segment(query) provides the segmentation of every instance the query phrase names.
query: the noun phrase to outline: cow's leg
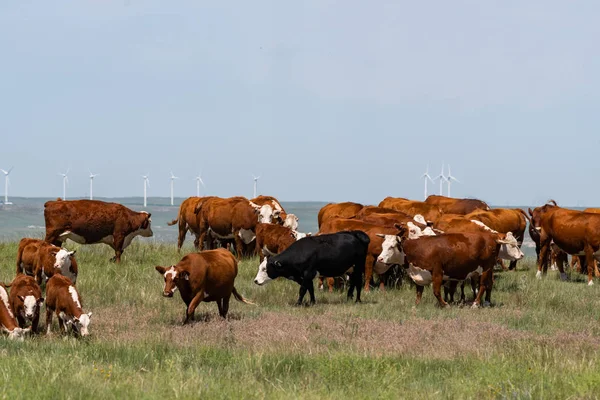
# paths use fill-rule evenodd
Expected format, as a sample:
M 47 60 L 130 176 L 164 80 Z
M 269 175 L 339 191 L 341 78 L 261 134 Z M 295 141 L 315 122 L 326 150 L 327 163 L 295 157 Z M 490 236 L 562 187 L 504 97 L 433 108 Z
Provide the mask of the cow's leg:
M 588 286 L 592 286 L 593 284 L 594 261 L 595 261 L 594 256 L 594 251 L 591 245 L 587 244 L 585 248 L 585 255 L 587 267 L 588 277 Z
M 216 301 L 218 307 L 219 315 L 222 316 L 223 316 L 223 302 L 222 304 L 223 299 L 222 298 L 217 300 Z
M 18 316 L 17 314 L 17 319 L 18 325 L 19 327 L 24 328 L 26 323 L 25 319 L 19 314 Z
M 51 332 L 51 327 L 53 314 L 53 310 L 47 306 L 46 307 L 46 319 L 45 328 L 46 334 L 50 334 Z
M 62 319 L 58 311 L 56 311 L 58 321 L 60 330 L 63 334 L 67 332 L 66 322 Z
M 48 232 L 47 230 L 45 238 L 45 241 L 50 243 L 56 246 L 62 247 L 62 242 L 59 238 L 61 233 L 63 232 L 59 231 L 52 231 Z
M 483 271 L 479 278 L 480 284 L 479 292 L 478 292 L 473 305 L 474 308 L 478 307 L 481 303 L 481 299 L 484 293 L 489 290 L 489 293 L 486 294 L 486 300 L 491 299 L 491 286 L 493 283 L 493 265 L 487 264 L 489 265 L 482 265 Z
M 200 229 L 200 233 L 198 239 L 199 246 L 199 250 L 201 251 L 205 249 L 205 243 L 207 235 L 207 234 L 206 230 Z M 206 244 L 206 248 L 208 245 L 209 244 Z
M 302 284 L 300 284 L 299 295 L 296 305 L 298 306 L 302 305 L 303 299 L 307 291 L 307 288 Z
M 308 291 L 310 298 L 310 304 L 313 305 L 316 303 L 314 292 L 313 278 L 307 279 L 309 278 L 306 278 L 304 284 Z
M 195 295 L 187 308 L 186 317 L 185 322 L 184 320 L 184 325 L 188 323 L 190 319 L 193 320 L 195 311 L 198 305 L 203 301 L 204 297 L 204 288 L 200 288 L 199 292 Z
M 418 306 L 421 300 L 424 289 L 424 286 L 416 285 L 416 300 L 415 304 Z
M 327 277 L 326 280 L 328 288 L 328 292 L 331 293 L 333 293 L 333 291 L 335 284 L 335 278 L 333 277 Z M 362 285 L 362 282 L 361 283 Z
M 559 269 L 560 275 L 561 280 L 565 281 L 567 280 L 567 276 L 565 272 L 564 266 L 569 263 L 568 262 L 568 255 L 565 251 L 561 251 L 557 253 L 557 261 L 556 261 L 558 269 Z
M 493 269 L 490 269 L 489 271 L 483 273 L 483 277 L 485 284 L 486 289 L 484 290 L 486 291 L 485 296 L 485 304 L 491 305 L 491 294 L 493 287 Z
M 325 278 L 321 275 L 319 275 L 318 278 L 318 282 L 317 286 L 319 290 L 324 290 L 324 280 Z
M 239 231 L 235 231 L 237 232 L 234 232 L 234 237 L 235 245 L 237 256 L 238 261 L 241 261 L 243 249 L 243 244 L 242 240 L 239 236 Z
M 448 306 L 448 303 L 446 303 L 441 295 L 441 289 L 443 282 L 443 271 L 439 268 L 434 268 L 432 276 L 432 280 L 434 296 L 436 297 L 439 303 L 440 307 L 444 308 Z
M 39 307 L 36 313 L 33 318 L 32 323 L 32 332 L 36 334 L 39 333 Z
M 222 318 L 226 319 L 228 313 L 230 298 L 231 295 L 228 296 L 221 299 L 222 305 L 219 309 L 220 315 Z
M 187 225 L 182 216 L 180 216 L 179 220 L 179 224 L 178 226 L 179 230 L 177 247 L 178 251 L 180 251 L 183 244 L 184 243 L 187 231 L 186 226 Z
M 544 275 L 547 272 L 549 251 L 550 249 L 550 238 L 540 237 L 541 248 L 540 255 L 538 263 L 538 270 L 536 274 L 536 278 L 541 279 L 542 277 L 542 271 L 544 271 Z
M 372 254 L 368 253 L 366 256 L 365 263 L 365 277 L 364 290 L 367 292 L 371 291 L 370 290 L 370 283 L 373 276 L 373 269 L 375 261 L 375 259 Z

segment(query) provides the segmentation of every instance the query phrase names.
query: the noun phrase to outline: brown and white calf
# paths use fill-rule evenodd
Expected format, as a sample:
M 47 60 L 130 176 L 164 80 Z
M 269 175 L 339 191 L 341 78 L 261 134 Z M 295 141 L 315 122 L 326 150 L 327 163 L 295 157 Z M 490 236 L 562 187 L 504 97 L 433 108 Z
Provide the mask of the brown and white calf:
M 40 287 L 36 282 L 34 278 L 23 274 L 18 274 L 10 285 L 10 292 L 9 297 L 10 305 L 16 317 L 19 327 L 24 328 L 29 325 L 34 333 L 38 333 L 39 317 L 41 307 L 44 301 Z
M 61 274 L 56 274 L 49 279 L 46 286 L 46 332 L 49 334 L 51 330 L 52 318 L 53 313 L 57 314 L 60 330 L 64 333 L 71 331 L 76 335 L 85 336 L 89 335 L 89 326 L 92 313 L 84 313 L 82 307 L 81 297 L 71 280 Z
M 194 319 L 194 311 L 201 302 L 217 302 L 220 316 L 226 318 L 228 312 L 230 298 L 232 294 L 237 300 L 248 304 L 252 304 L 239 294 L 233 285 L 238 272 L 237 259 L 228 250 L 221 249 L 203 251 L 199 253 L 191 253 L 182 258 L 178 264 L 169 267 L 159 266 L 154 267 L 164 278 L 163 297 L 172 297 L 175 291 L 179 290 L 182 299 L 186 305 L 185 324 Z
M 307 234 L 298 232 L 294 230 L 284 226 L 272 224 L 259 223 L 256 227 L 256 251 L 259 255 L 261 263 L 263 261 L 265 256 L 270 256 L 278 254 L 288 248 L 291 244 L 300 239 L 307 236 Z M 294 214 L 288 214 L 289 216 Z
M 24 329 L 19 327 L 13 312 L 10 306 L 9 295 L 4 285 L 0 284 L 0 332 L 4 332 L 8 334 L 9 339 L 16 339 L 23 340 L 24 335 L 32 328 L 26 328 Z
M 76 251 L 70 251 L 37 239 L 24 238 L 20 242 L 17 255 L 17 267 L 16 271 L 17 275 L 23 273 L 35 277 L 38 284 L 42 284 L 42 276 L 44 281 L 56 273 L 62 274 L 70 278 L 75 283 L 77 278 L 78 268 L 74 255 Z

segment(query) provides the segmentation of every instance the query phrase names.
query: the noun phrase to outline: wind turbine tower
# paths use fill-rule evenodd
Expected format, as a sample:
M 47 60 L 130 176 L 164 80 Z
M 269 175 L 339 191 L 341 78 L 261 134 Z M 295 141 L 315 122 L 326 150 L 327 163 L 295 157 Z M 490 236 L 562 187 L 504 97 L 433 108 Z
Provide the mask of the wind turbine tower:
M 199 197 L 200 197 L 200 184 L 202 184 L 202 186 L 205 186 L 203 181 L 201 177 L 201 173 L 199 173 L 199 175 L 195 178 L 196 182 L 196 196 Z
M 451 185 L 452 181 L 454 181 L 458 183 L 460 183 L 460 181 L 453 176 L 452 176 L 450 168 L 450 164 L 448 167 L 448 175 L 445 179 L 447 183 L 447 189 L 448 197 L 451 197 Z
M 93 200 L 93 179 L 100 174 L 93 174 L 90 170 L 90 176 L 89 174 L 90 182 L 90 200 Z
M 144 182 L 144 186 L 143 205 L 145 209 L 147 206 L 147 187 L 151 186 L 150 185 L 149 180 L 149 174 L 147 174 L 142 176 Z
M 65 200 L 67 199 L 66 194 L 66 187 L 68 183 L 68 174 L 70 169 L 66 169 L 68 170 L 64 173 L 59 173 L 59 175 L 63 177 L 63 198 L 61 199 Z
M 443 183 L 446 179 L 445 175 L 444 177 L 444 173 L 443 168 L 444 170 L 444 164 L 442 164 L 442 167 L 441 174 L 434 179 L 439 180 L 440 185 L 440 189 L 439 194 L 441 197 L 443 194 Z
M 8 193 L 9 179 L 9 175 L 12 170 L 15 167 L 11 167 L 8 171 L 1 169 L 0 170 L 5 176 L 5 188 L 4 205 L 11 205 L 12 203 L 8 201 Z
M 170 186 L 171 194 L 171 206 L 175 205 L 174 204 L 174 181 L 175 179 L 179 179 L 178 177 L 174 176 L 173 172 L 171 172 L 171 182 Z
M 427 167 L 426 171 L 422 176 L 423 179 L 424 177 L 424 199 L 427 199 L 427 192 L 428 184 L 428 180 L 432 182 L 432 183 L 434 182 L 430 175 L 428 173 L 428 164 Z
M 253 198 L 256 198 L 257 196 L 257 182 L 260 177 L 259 175 L 258 177 L 253 175 L 254 183 Z

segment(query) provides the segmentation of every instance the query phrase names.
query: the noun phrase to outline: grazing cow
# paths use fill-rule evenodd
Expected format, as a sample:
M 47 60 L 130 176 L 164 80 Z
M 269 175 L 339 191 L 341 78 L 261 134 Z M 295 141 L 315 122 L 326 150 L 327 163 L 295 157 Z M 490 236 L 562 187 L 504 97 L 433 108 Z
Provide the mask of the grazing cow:
M 17 266 L 16 273 L 19 274 L 23 273 L 29 275 L 34 276 L 38 284 L 50 277 L 56 273 L 60 273 L 68 277 L 75 282 L 77 277 L 78 271 L 77 263 L 74 257 L 75 251 L 70 251 L 37 239 L 24 238 L 20 241 L 17 256 Z
M 256 227 L 256 253 L 258 253 L 260 258 L 260 262 L 262 262 L 265 256 L 272 256 L 280 253 L 296 241 L 308 235 L 298 232 L 284 226 L 272 224 L 259 223 Z
M 401 198 L 386 197 L 379 205 L 379 207 L 388 208 L 405 213 L 413 217 L 417 215 L 422 215 L 426 221 L 430 221 L 435 222 L 442 216 L 443 212 L 438 206 L 418 201 L 408 200 Z
M 287 218 L 287 214 L 281 205 L 281 204 L 276 198 L 271 196 L 259 195 L 259 196 L 250 200 L 254 204 L 262 207 L 267 206 L 272 209 L 273 216 L 272 221 L 261 220 L 260 222 L 281 224 L 285 225 Z M 292 219 L 288 222 L 291 223 Z
M 594 260 L 600 261 L 600 214 L 591 213 L 567 209 L 556 206 L 555 204 L 547 204 L 530 211 L 533 225 L 540 233 L 540 242 L 541 248 L 536 277 L 541 278 L 547 271 L 549 259 L 548 254 L 552 241 L 564 252 L 572 255 L 585 256 L 585 263 L 588 267 L 588 285 L 593 285 Z M 558 269 L 562 268 L 561 262 Z M 565 272 L 561 270 L 561 276 Z
M 9 339 L 16 339 L 23 340 L 24 335 L 32 329 L 30 328 L 26 328 L 24 329 L 19 327 L 10 305 L 8 292 L 3 284 L 0 284 L 0 331 L 8 334 Z
M 41 307 L 44 301 L 40 288 L 33 277 L 22 274 L 18 274 L 9 286 L 11 287 L 9 298 L 11 308 L 16 316 L 19 325 L 22 329 L 29 325 L 34 333 L 38 333 L 39 317 Z
M 56 313 L 61 332 L 66 333 L 71 331 L 78 336 L 87 336 L 89 333 L 89 326 L 92 312 L 83 313 L 81 297 L 77 290 L 70 279 L 64 276 L 58 274 L 51 277 L 48 281 L 46 287 L 46 325 L 45 329 L 47 334 L 51 333 L 51 328 L 53 313 Z
M 429 195 L 425 201 L 426 203 L 438 206 L 442 210 L 444 214 L 451 214 L 466 215 L 477 210 L 489 211 L 490 207 L 483 201 L 476 199 L 463 199 L 453 198 L 437 195 Z
M 204 238 L 209 235 L 219 240 L 234 240 L 238 259 L 241 259 L 244 245 L 248 245 L 255 240 L 255 229 L 260 220 L 266 223 L 272 223 L 274 213 L 272 207 L 268 205 L 259 206 L 249 201 L 243 197 L 233 197 L 228 199 L 216 198 L 211 198 L 197 204 L 196 209 L 198 213 L 200 232 L 200 236 L 199 240 L 202 245 Z
M 463 281 L 470 278 L 473 273 L 480 274 L 480 289 L 474 302 L 475 307 L 480 305 L 483 293 L 486 293 L 485 302 L 490 303 L 493 280 L 493 269 L 500 250 L 500 245 L 509 243 L 485 232 L 471 233 L 455 233 L 432 236 L 425 236 L 415 240 L 408 240 L 405 227 L 398 226 L 399 231 L 393 247 L 387 247 L 388 252 L 382 252 L 379 259 L 382 262 L 403 264 L 408 270 L 408 274 L 415 283 L 417 290 L 416 305 L 420 303 L 424 287 L 433 282 L 433 292 L 440 306 L 444 307 L 448 305 L 441 295 L 441 288 L 443 281 Z
M 189 254 L 182 258 L 178 264 L 168 267 L 158 266 L 154 267 L 164 278 L 163 296 L 171 297 L 178 288 L 182 299 L 186 305 L 186 315 L 183 324 L 187 324 L 190 320 L 194 320 L 194 313 L 200 302 L 217 302 L 220 316 L 226 318 L 229 307 L 229 301 L 232 294 L 238 301 L 248 304 L 253 304 L 241 296 L 233 285 L 238 272 L 237 260 L 231 253 L 224 249 L 215 249 Z
M 364 289 L 366 292 L 370 291 L 370 282 L 374 272 L 381 276 L 392 266 L 387 264 L 377 262 L 377 258 L 380 253 L 385 238 L 379 236 L 380 234 L 396 236 L 397 230 L 394 223 L 386 226 L 377 224 L 370 223 L 354 219 L 333 219 L 324 223 L 318 234 L 327 234 L 345 231 L 351 231 L 358 230 L 364 232 L 368 235 L 370 240 L 365 262 L 365 280 Z M 431 228 L 425 227 L 413 221 L 408 221 L 406 224 L 410 238 L 417 238 L 426 235 L 430 235 L 434 234 Z M 385 283 L 383 279 L 380 279 L 380 289 L 384 289 Z
M 79 244 L 86 244 L 105 243 L 115 250 L 115 256 L 112 260 L 118 263 L 125 248 L 127 248 L 136 236 L 149 237 L 153 235 L 151 228 L 151 214 L 144 212 L 135 212 L 120 204 L 110 203 L 94 200 L 78 200 L 64 201 L 59 199 L 55 201 L 49 201 L 45 203 L 44 213 L 46 228 L 46 235 L 45 240 L 60 247 L 66 239 L 70 239 Z
M 504 209 L 500 208 L 487 211 L 478 210 L 465 216 L 466 219 L 480 221 L 488 227 L 498 232 L 504 233 L 512 232 L 513 236 L 517 239 L 519 246 L 522 246 L 525 231 L 529 217 L 522 209 Z M 517 261 L 511 261 L 509 267 L 511 270 L 516 269 Z
M 362 210 L 363 206 L 362 204 L 350 202 L 344 202 L 342 203 L 330 203 L 321 208 L 318 214 L 318 225 L 320 229 L 323 224 L 331 219 L 342 218 L 346 219 L 353 218 Z
M 360 302 L 360 297 L 362 282 L 362 277 L 365 270 L 365 260 L 370 240 L 368 235 L 360 231 L 350 231 L 323 235 L 306 237 L 295 242 L 280 254 L 266 259 L 260 264 L 259 269 L 254 281 L 257 285 L 262 285 L 281 276 L 285 277 L 298 283 L 300 287 L 297 305 L 301 305 L 307 290 L 310 296 L 310 305 L 315 303 L 313 280 L 318 273 L 327 277 L 333 277 L 341 275 L 353 267 L 348 294 L 348 298 L 352 298 L 355 287 L 357 294 L 356 302 Z
M 166 224 L 170 226 L 178 224 L 179 231 L 178 236 L 178 242 L 177 246 L 179 252 L 184 242 L 188 231 L 195 236 L 194 246 L 198 251 L 200 248 L 199 240 L 200 236 L 200 226 L 198 216 L 198 214 L 194 211 L 199 202 L 215 197 L 213 196 L 209 196 L 207 197 L 189 197 L 180 204 L 178 218 Z

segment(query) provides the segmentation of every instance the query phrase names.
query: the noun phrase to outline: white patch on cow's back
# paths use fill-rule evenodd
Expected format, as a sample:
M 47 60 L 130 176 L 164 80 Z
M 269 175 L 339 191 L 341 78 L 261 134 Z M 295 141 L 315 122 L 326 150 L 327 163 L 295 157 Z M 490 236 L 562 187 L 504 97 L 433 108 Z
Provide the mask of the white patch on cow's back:
M 412 264 L 410 264 L 408 269 L 408 273 L 410 277 L 417 285 L 422 286 L 426 286 L 432 283 L 432 276 L 431 272 L 425 269 L 420 268 Z
M 245 244 L 249 244 L 254 240 L 256 236 L 254 232 L 252 230 L 240 229 L 239 233 L 238 234 L 239 236 Z
M 85 238 L 70 231 L 66 231 L 59 235 L 59 239 L 63 242 L 67 239 L 69 239 L 79 244 L 86 244 L 86 242 Z
M 24 307 L 26 316 L 32 316 L 35 312 L 35 307 L 37 306 L 37 302 L 36 298 L 32 295 L 26 295 L 24 301 Z
M 413 217 L 414 221 L 415 221 L 421 224 L 426 225 L 427 225 L 427 223 L 423 215 L 417 214 Z
M 225 235 L 221 235 L 216 232 L 210 228 L 209 229 L 209 234 L 215 238 L 223 240 L 232 239 L 234 239 L 234 235 L 233 234 Z
M 73 301 L 77 307 L 81 309 L 81 304 L 80 304 L 77 292 L 74 286 L 70 285 L 68 289 L 69 292 Z
M 0 285 L 0 298 L 4 304 L 4 305 L 6 308 L 10 317 L 13 318 L 14 318 L 14 314 L 13 314 L 9 304 L 9 297 L 7 292 L 2 285 L 1 287 Z
M 492 229 L 486 225 L 482 222 L 477 220 L 469 220 L 473 223 L 483 228 L 483 229 L 492 233 L 498 233 L 498 232 Z

